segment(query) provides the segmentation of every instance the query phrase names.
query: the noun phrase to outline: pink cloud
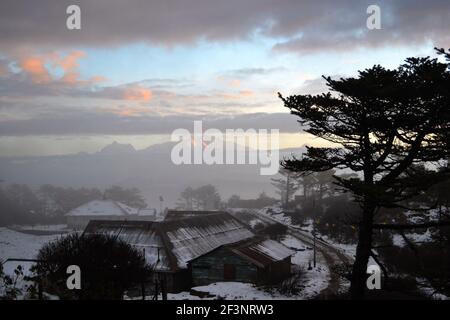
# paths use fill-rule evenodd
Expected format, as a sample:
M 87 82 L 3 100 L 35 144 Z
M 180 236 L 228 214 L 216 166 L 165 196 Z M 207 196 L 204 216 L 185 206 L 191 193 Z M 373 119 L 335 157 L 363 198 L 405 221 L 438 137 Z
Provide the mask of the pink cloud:
M 243 97 L 250 97 L 254 95 L 254 92 L 250 90 L 243 90 L 239 92 L 239 95 Z
M 33 56 L 24 58 L 20 62 L 20 66 L 22 70 L 31 75 L 32 81 L 36 83 L 47 83 L 51 81 L 51 77 L 48 71 L 45 66 L 46 60 L 42 57 Z
M 224 93 L 219 96 L 225 99 L 237 99 L 248 98 L 254 96 L 254 92 L 250 90 L 242 90 L 237 93 Z
M 73 85 L 84 85 L 106 81 L 106 78 L 98 75 L 90 78 L 86 80 L 82 79 L 80 73 L 78 72 L 79 64 L 79 60 L 87 56 L 86 52 L 77 50 L 78 51 L 73 51 L 64 56 L 55 52 L 37 56 L 30 56 L 22 58 L 19 64 L 23 71 L 31 76 L 32 81 L 35 83 L 47 83 L 51 82 L 68 84 Z M 46 64 L 50 66 L 50 68 L 60 68 L 63 73 L 62 77 L 58 79 L 53 78 L 50 72 L 46 66 Z
M 139 116 L 150 113 L 151 111 L 152 110 L 148 107 L 136 106 L 118 106 L 120 107 L 115 107 L 111 108 L 103 109 L 104 111 L 118 115 L 125 117 L 134 117 Z
M 123 99 L 131 101 L 149 101 L 153 98 L 153 94 L 151 90 L 147 88 L 136 86 L 137 87 L 126 88 L 123 94 Z
M 230 84 L 231 86 L 236 88 L 241 86 L 241 81 L 237 79 L 233 80 L 230 82 Z
M 59 57 L 61 56 L 56 55 L 54 59 L 54 63 L 60 67 L 65 71 L 69 72 L 79 67 L 78 60 L 87 56 L 87 54 L 83 51 L 74 51 L 63 57 Z

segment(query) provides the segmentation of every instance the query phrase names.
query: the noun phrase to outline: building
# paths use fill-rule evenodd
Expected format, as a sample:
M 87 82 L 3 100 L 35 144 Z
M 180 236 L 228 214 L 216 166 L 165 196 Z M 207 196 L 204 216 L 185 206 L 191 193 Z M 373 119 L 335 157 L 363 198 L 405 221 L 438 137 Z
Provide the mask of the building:
M 153 221 L 162 221 L 166 219 L 167 211 L 168 210 L 160 211 L 159 211 L 154 208 L 145 208 L 143 209 L 139 209 L 138 214 L 138 219 L 136 220 Z
M 109 200 L 93 200 L 72 210 L 66 214 L 66 221 L 68 228 L 76 230 L 83 230 L 91 220 L 103 220 L 124 221 L 128 220 L 137 221 L 163 221 L 167 212 L 159 212 L 153 208 L 146 208 L 140 209 L 134 208 L 117 201 Z
M 253 238 L 254 234 L 244 225 L 227 213 L 221 212 L 214 213 L 158 222 L 154 221 L 90 221 L 85 230 L 85 234 L 96 233 L 101 233 L 115 236 L 138 248 L 143 250 L 147 263 L 153 266 L 155 272 L 159 278 L 164 280 L 168 292 L 178 292 L 192 288 L 192 276 L 189 262 L 222 246 Z
M 175 220 L 193 217 L 202 216 L 221 213 L 226 213 L 222 211 L 209 211 L 189 210 L 167 210 L 165 214 L 165 220 Z
M 138 213 L 138 209 L 133 208 L 119 202 L 111 200 L 93 200 L 72 210 L 66 214 L 66 222 L 68 227 L 75 230 L 82 230 L 86 227 L 90 220 L 123 220 L 132 219 L 136 217 Z
M 192 282 L 194 286 L 207 285 L 214 282 L 228 281 L 247 282 L 258 284 L 272 284 L 277 283 L 287 278 L 291 275 L 291 256 L 295 253 L 280 243 L 273 240 L 261 238 L 253 238 L 239 242 L 222 246 L 206 254 L 196 258 L 190 262 L 190 266 L 192 277 Z

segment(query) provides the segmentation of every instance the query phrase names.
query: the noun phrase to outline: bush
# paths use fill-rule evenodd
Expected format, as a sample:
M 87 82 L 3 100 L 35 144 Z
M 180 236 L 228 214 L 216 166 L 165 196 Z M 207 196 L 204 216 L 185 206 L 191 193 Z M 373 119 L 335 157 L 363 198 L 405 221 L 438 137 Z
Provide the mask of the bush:
M 303 272 L 302 270 L 298 270 L 290 277 L 282 281 L 278 286 L 278 290 L 281 294 L 288 295 L 296 295 L 302 290 L 299 286 L 299 280 L 302 278 Z
M 88 235 L 71 234 L 54 242 L 45 245 L 39 252 L 37 257 L 40 262 L 35 266 L 34 271 L 43 281 L 45 290 L 58 296 L 63 299 L 122 299 L 125 290 L 142 283 L 151 275 L 151 269 L 146 263 L 143 253 L 123 241 L 111 236 L 94 234 Z M 71 265 L 76 265 L 80 267 L 81 273 L 81 289 L 68 290 L 66 283 L 68 276 L 66 268 Z
M 262 230 L 258 231 L 258 234 L 264 235 L 276 240 L 286 235 L 287 230 L 286 226 L 280 223 L 273 223 L 275 224 L 271 224 Z

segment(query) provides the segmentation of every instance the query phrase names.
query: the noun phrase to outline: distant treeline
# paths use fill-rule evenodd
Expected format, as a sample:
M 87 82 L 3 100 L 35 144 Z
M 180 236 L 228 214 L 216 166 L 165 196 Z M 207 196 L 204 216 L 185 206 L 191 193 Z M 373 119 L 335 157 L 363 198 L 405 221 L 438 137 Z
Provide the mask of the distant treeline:
M 241 199 L 239 195 L 233 195 L 227 200 L 222 200 L 222 199 L 217 189 L 214 185 L 209 184 L 196 188 L 188 187 L 182 191 L 176 205 L 178 209 L 189 210 L 216 210 L 230 208 L 261 208 L 273 205 L 280 201 L 270 197 L 263 192 L 255 199 Z
M 244 208 L 248 209 L 253 208 L 258 209 L 266 207 L 271 206 L 279 202 L 279 200 L 268 196 L 266 193 L 263 192 L 259 194 L 259 196 L 255 199 L 242 199 L 237 195 L 233 195 L 229 198 L 227 202 L 227 206 L 230 208 Z
M 361 208 L 353 195 L 336 185 L 336 172 L 332 170 L 312 173 L 307 175 L 301 175 L 281 169 L 278 177 L 272 179 L 275 189 L 280 198 L 276 199 L 268 197 L 263 193 L 257 199 L 243 200 L 237 195 L 233 195 L 226 204 L 228 208 L 260 208 L 272 205 L 279 202 L 285 210 L 285 214 L 289 215 L 293 223 L 300 225 L 311 219 L 315 221 L 315 227 L 320 233 L 328 236 L 338 242 L 345 243 L 355 243 L 357 239 L 357 228 L 359 224 Z M 446 213 L 447 218 L 450 206 L 450 180 L 430 187 L 426 192 L 422 192 L 402 203 L 398 207 L 388 208 L 381 208 L 377 211 L 376 222 L 391 223 L 396 222 L 401 223 L 405 221 L 394 221 L 394 219 L 412 207 L 433 208 Z M 357 181 L 361 179 L 354 173 L 341 173 L 338 177 Z M 379 232 L 374 235 L 378 240 L 386 242 L 386 237 L 390 232 Z
M 64 221 L 64 215 L 71 210 L 79 206 L 92 200 L 101 199 L 109 199 L 122 202 L 130 206 L 138 208 L 143 208 L 147 205 L 138 188 L 124 188 L 117 186 L 113 186 L 104 190 L 96 188 L 66 188 L 49 185 L 44 185 L 36 189 L 33 189 L 26 185 L 20 184 L 12 184 L 4 187 L 0 187 L 0 226 L 15 224 L 57 223 Z

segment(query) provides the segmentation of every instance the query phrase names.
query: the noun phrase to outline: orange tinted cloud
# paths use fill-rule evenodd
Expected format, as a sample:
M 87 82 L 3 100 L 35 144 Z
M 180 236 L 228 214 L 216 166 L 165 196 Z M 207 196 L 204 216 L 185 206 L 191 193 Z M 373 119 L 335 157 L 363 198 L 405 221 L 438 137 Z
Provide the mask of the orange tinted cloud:
M 240 91 L 239 94 L 244 97 L 250 97 L 254 95 L 254 92 L 249 90 L 242 90 L 244 91 Z
M 86 56 L 86 53 L 83 51 L 74 51 L 62 58 L 58 57 L 54 61 L 56 65 L 60 66 L 64 71 L 71 71 L 77 68 L 78 68 L 78 60 Z
M 88 79 L 89 80 L 84 80 L 80 79 L 80 75 L 79 72 L 73 71 L 64 74 L 64 75 L 61 79 L 61 81 L 67 84 L 77 85 L 89 84 L 93 84 L 103 82 L 107 80 L 105 77 L 101 76 L 94 76 Z
M 221 76 L 217 76 L 216 80 L 217 79 L 220 82 L 225 83 L 230 86 L 234 88 L 237 88 L 241 86 L 241 80 L 237 79 L 231 79 L 228 77 Z
M 138 106 L 134 107 L 130 107 L 126 106 L 128 107 L 121 107 L 105 109 L 105 111 L 110 112 L 114 114 L 126 117 L 130 117 L 137 116 L 149 113 L 151 112 L 151 109 L 147 107 L 142 107 Z
M 146 88 L 142 87 L 134 87 L 130 88 L 127 88 L 124 93 L 122 97 L 126 100 L 135 101 L 148 101 L 152 99 L 153 95 L 152 91 Z
M 249 90 L 243 90 L 241 91 L 240 91 L 236 94 L 222 94 L 221 97 L 227 99 L 237 99 L 246 98 L 254 96 L 254 92 Z
M 57 55 L 53 55 L 51 59 L 52 59 L 53 64 L 59 67 L 63 70 L 64 74 L 60 81 L 70 84 L 75 84 L 80 83 L 85 81 L 80 80 L 80 74 L 76 71 L 79 67 L 78 60 L 86 56 L 86 53 L 82 51 L 74 51 L 63 57 Z
M 96 83 L 103 82 L 107 80 L 106 77 L 100 76 L 96 75 L 98 76 L 94 76 L 90 78 L 90 81 Z
M 63 74 L 60 81 L 70 85 L 79 84 L 85 84 L 91 82 L 95 82 L 104 81 L 104 78 L 97 76 L 87 80 L 80 80 L 80 73 L 77 71 L 79 66 L 79 60 L 87 55 L 84 51 L 73 51 L 63 57 L 58 53 L 52 53 L 39 56 L 25 57 L 20 61 L 20 65 L 23 71 L 31 75 L 33 82 L 40 83 L 45 83 L 54 80 L 45 65 L 47 62 L 53 68 L 62 68 Z
M 23 70 L 31 75 L 33 82 L 40 83 L 45 83 L 50 81 L 51 77 L 48 71 L 45 66 L 45 59 L 41 57 L 25 57 L 20 62 L 20 66 Z
M 69 73 L 65 73 L 63 77 L 61 79 L 62 82 L 69 84 L 76 84 L 80 82 L 80 74 L 77 72 L 67 72 Z
M 239 87 L 240 87 L 241 83 L 241 81 L 236 79 L 237 80 L 232 80 L 230 83 L 231 86 L 236 88 Z

